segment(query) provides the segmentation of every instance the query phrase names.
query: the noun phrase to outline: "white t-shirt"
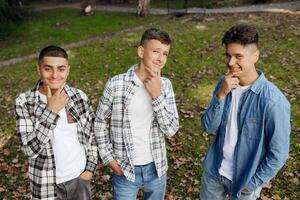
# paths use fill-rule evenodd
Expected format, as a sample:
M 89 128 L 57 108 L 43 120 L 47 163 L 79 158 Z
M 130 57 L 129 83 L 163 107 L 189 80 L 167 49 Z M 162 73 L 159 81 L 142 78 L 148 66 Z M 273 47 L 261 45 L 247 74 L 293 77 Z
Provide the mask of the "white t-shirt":
M 134 149 L 134 165 L 142 165 L 147 164 L 153 161 L 150 145 L 150 129 L 153 116 L 152 99 L 144 86 L 142 82 L 134 72 L 135 79 L 139 87 L 135 87 L 134 93 L 131 102 L 129 106 L 129 117 L 131 124 L 131 129 L 133 141 Z
M 226 131 L 225 136 L 223 150 L 223 159 L 221 165 L 219 169 L 219 173 L 230 180 L 232 180 L 233 168 L 233 159 L 234 151 L 237 141 L 238 137 L 238 133 L 237 120 L 239 102 L 242 94 L 250 85 L 246 86 L 240 86 L 230 92 L 232 92 L 232 99 L 226 127 Z
M 54 154 L 56 169 L 56 182 L 57 184 L 65 182 L 73 179 L 77 177 L 84 171 L 86 164 L 86 157 L 85 152 L 83 146 L 79 142 L 77 132 L 77 123 L 68 123 L 67 118 L 66 109 L 64 108 L 58 112 L 59 117 L 57 124 L 53 131 L 53 136 L 51 139 Z M 40 97 L 43 102 L 47 103 L 47 97 L 43 94 L 39 92 Z

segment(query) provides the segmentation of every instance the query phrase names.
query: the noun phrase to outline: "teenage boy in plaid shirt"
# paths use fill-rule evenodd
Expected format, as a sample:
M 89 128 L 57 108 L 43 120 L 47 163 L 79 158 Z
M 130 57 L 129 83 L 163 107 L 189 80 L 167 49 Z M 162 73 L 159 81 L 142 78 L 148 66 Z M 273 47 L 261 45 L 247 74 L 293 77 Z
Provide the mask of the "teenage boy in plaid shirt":
M 97 147 L 93 132 L 93 123 L 94 115 L 87 96 L 81 91 L 66 84 L 66 80 L 68 76 L 70 68 L 66 51 L 60 47 L 52 46 L 47 46 L 40 53 L 37 69 L 40 79 L 34 87 L 26 92 L 19 95 L 16 100 L 16 105 L 17 131 L 23 152 L 28 156 L 29 164 L 29 170 L 30 186 L 32 194 L 32 199 L 62 199 L 83 200 L 90 199 L 91 194 L 90 185 L 90 181 L 92 177 L 98 161 L 97 156 Z
M 114 77 L 108 81 L 103 92 L 96 114 L 95 123 L 95 134 L 99 149 L 100 155 L 104 163 L 109 165 L 113 172 L 112 179 L 113 195 L 114 199 L 121 200 L 136 199 L 137 193 L 139 189 L 143 190 L 144 195 L 143 199 L 147 199 L 160 200 L 164 199 L 166 184 L 167 160 L 165 141 L 165 136 L 170 137 L 175 134 L 179 126 L 178 117 L 172 85 L 169 79 L 161 76 L 161 70 L 166 63 L 170 48 L 171 40 L 168 34 L 162 31 L 155 29 L 149 29 L 144 32 L 137 53 L 140 59 L 140 63 L 131 67 L 127 73 L 121 74 Z

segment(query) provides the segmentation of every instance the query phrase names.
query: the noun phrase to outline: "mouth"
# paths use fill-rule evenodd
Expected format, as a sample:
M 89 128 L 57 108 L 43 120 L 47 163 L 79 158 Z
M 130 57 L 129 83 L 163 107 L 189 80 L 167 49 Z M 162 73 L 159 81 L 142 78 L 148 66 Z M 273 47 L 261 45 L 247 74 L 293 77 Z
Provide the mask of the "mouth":
M 62 81 L 60 80 L 49 80 L 50 83 L 55 84 L 60 83 Z
M 228 65 L 228 68 L 231 73 L 236 72 L 240 72 L 243 70 L 239 67 L 229 67 Z

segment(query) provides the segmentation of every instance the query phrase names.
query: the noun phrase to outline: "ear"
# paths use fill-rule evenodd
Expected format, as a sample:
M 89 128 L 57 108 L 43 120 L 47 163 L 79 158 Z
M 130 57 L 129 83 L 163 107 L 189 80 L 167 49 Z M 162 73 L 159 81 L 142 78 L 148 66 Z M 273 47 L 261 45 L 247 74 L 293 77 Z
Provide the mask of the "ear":
M 41 75 L 40 70 L 39 64 L 37 64 L 37 72 L 39 76 Z
M 260 53 L 258 49 L 254 52 L 254 63 L 256 63 L 258 61 Z
M 68 65 L 68 66 L 67 70 L 68 68 L 67 75 L 68 77 L 70 70 L 70 65 Z
M 137 54 L 140 59 L 142 59 L 144 54 L 144 47 L 140 45 L 137 50 Z

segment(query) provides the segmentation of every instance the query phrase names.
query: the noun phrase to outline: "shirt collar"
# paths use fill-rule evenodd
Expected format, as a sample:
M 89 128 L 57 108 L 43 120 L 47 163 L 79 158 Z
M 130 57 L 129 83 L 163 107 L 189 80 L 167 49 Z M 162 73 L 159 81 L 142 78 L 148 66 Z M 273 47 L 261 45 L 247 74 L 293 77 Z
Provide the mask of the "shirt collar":
M 255 94 L 259 94 L 260 90 L 261 91 L 264 84 L 267 80 L 265 77 L 263 72 L 259 70 L 257 70 L 258 75 L 259 73 L 259 78 L 251 85 L 250 90 L 252 90 Z
M 129 81 L 135 83 L 133 84 L 138 85 L 137 81 L 134 76 L 134 75 L 135 68 L 136 70 L 139 66 L 140 65 L 136 64 L 134 65 L 129 69 L 125 75 L 125 81 Z

